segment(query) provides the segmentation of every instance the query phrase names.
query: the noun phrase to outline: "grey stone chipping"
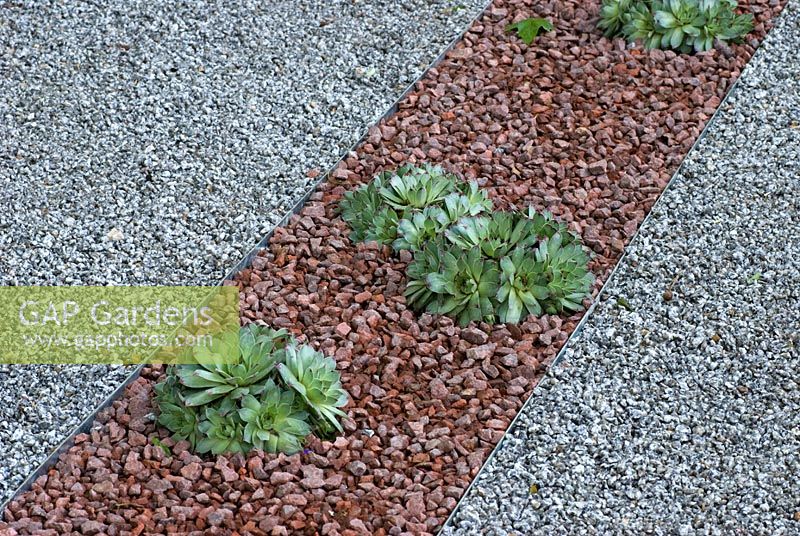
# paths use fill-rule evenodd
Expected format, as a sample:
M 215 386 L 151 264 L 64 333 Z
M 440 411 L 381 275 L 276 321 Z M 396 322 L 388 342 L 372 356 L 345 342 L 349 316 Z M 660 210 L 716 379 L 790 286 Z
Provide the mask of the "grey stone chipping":
M 46 1 L 0 2 L 0 250 L 0 285 L 215 284 L 286 212 L 313 182 L 309 171 L 326 172 L 486 4 L 486 0 L 333 0 L 198 2 L 148 2 L 136 0 Z M 51 450 L 122 381 L 128 371 L 118 367 L 0 367 L 0 503 Z
M 122 0 L 6 3 L 0 7 L 0 211 L 0 284 L 214 284 L 279 220 L 311 183 L 308 171 L 326 171 L 484 6 L 486 0 L 328 1 L 145 2 Z
M 447 535 L 502 534 L 578 534 L 779 535 L 800 534 L 800 320 L 800 58 L 800 3 L 792 0 L 703 140 L 693 152 L 630 248 L 606 295 L 580 332 L 570 340 L 563 361 L 541 382 L 492 461 L 487 464 L 443 533 Z M 619 304 L 624 297 L 632 310 Z
M 61 365 L 48 366 L 40 365 L 14 366 L 0 366 L 0 505 L 9 495 L 74 428 L 127 377 L 131 370 L 125 367 Z

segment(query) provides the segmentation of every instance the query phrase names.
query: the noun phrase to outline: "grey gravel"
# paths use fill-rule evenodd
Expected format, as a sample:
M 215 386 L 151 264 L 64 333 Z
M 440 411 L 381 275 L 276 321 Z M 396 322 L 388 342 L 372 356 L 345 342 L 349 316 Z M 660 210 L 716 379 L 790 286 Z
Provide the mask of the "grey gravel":
M 321 1 L 152 2 L 124 0 L 5 3 L 0 6 L 0 201 L 0 284 L 214 284 L 277 222 L 311 183 L 307 171 L 328 169 L 484 6 L 487 0 Z
M 702 143 L 690 154 L 683 169 L 633 243 L 617 274 L 608 282 L 608 294 L 569 344 L 563 361 L 542 381 L 492 461 L 485 468 L 442 534 L 578 534 L 779 535 L 800 534 L 800 320 L 800 57 L 800 2 L 791 2 Z M 620 297 L 630 302 L 631 311 L 617 304 Z M 674 281 L 671 300 L 663 295 Z
M 8 496 L 75 427 L 123 381 L 131 370 L 125 367 L 56 365 L 52 366 L 31 365 L 27 366 L 0 366 L 0 457 L 0 505 Z
M 326 171 L 364 132 L 486 4 L 486 0 L 312 0 L 268 2 L 149 2 L 133 0 L 53 1 L 0 2 L 0 207 L 0 285 L 214 284 L 274 225 L 312 183 L 310 170 Z M 126 376 L 126 369 L 109 367 L 2 367 L 0 374 L 0 502 Z

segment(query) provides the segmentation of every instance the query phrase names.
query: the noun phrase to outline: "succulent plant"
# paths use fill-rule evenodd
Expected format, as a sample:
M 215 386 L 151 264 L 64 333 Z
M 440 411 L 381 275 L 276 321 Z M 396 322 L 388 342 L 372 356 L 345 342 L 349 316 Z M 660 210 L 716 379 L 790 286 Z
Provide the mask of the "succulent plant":
M 630 11 L 634 0 L 603 0 L 598 27 L 603 30 L 606 37 L 613 37 L 619 35 L 630 17 Z
M 545 313 L 556 314 L 566 311 L 576 311 L 581 309 L 583 299 L 588 296 L 594 279 L 588 268 L 588 257 L 579 244 L 574 243 L 564 244 L 561 235 L 556 234 L 551 238 L 540 243 L 535 255 L 536 261 L 542 264 L 547 282 L 547 299 L 544 305 Z
M 264 391 L 259 399 L 251 395 L 247 395 L 241 399 L 241 407 L 238 411 L 239 418 L 245 423 L 243 434 L 244 441 L 267 452 L 273 453 L 282 452 L 288 454 L 301 450 L 302 440 L 312 432 L 307 422 L 308 415 L 296 401 L 294 391 L 281 389 L 271 378 L 267 383 Z
M 448 226 L 456 222 L 463 217 L 476 216 L 484 212 L 489 212 L 492 208 L 492 204 L 484 190 L 480 190 L 476 182 L 472 181 L 459 186 L 460 193 L 451 193 L 444 198 L 439 215 L 440 223 L 444 226 Z
M 733 41 L 741 41 L 743 37 L 752 31 L 754 26 L 754 18 L 752 14 L 740 14 L 736 15 L 729 11 L 724 17 L 721 17 L 722 23 L 720 24 L 721 28 L 716 33 L 716 37 L 724 41 L 730 40 Z
M 198 425 L 198 430 L 205 436 L 197 442 L 196 451 L 202 453 L 210 452 L 215 455 L 225 453 L 246 453 L 253 447 L 243 439 L 243 424 L 237 413 L 227 408 L 212 407 L 205 407 L 204 418 Z
M 488 196 L 488 194 L 485 190 L 481 189 L 476 181 L 469 181 L 467 182 L 462 182 L 457 185 L 457 190 L 465 200 L 469 208 L 467 215 L 474 216 L 481 212 L 490 211 L 492 208 L 492 203 Z
M 292 388 L 304 401 L 312 417 L 320 422 L 324 431 L 330 430 L 331 426 L 340 432 L 343 430 L 338 419 L 347 415 L 340 408 L 344 407 L 348 400 L 347 394 L 341 386 L 339 373 L 336 369 L 336 364 L 334 360 L 306 345 L 299 347 L 293 343 L 286 347 L 286 355 L 285 362 L 278 365 L 279 374 L 288 387 Z
M 738 4 L 737 0 L 697 0 L 698 8 L 704 12 L 716 9 L 723 9 L 727 8 L 734 11 Z
M 428 304 L 428 311 L 452 316 L 463 326 L 472 321 L 494 321 L 494 307 L 493 300 L 497 292 L 499 276 L 496 261 L 484 258 L 479 247 L 463 250 L 458 245 L 442 250 L 440 271 L 428 274 L 426 280 L 428 289 L 439 296 Z
M 400 221 L 397 227 L 397 233 L 398 237 L 392 244 L 395 251 L 404 250 L 417 251 L 423 247 L 425 243 L 432 239 L 444 230 L 447 224 L 441 222 L 446 221 L 446 217 L 441 209 L 437 207 L 427 207 L 423 211 L 414 213 Z
M 408 280 L 404 294 L 409 305 L 416 310 L 421 311 L 436 309 L 431 303 L 438 299 L 438 295 L 429 288 L 427 281 L 428 274 L 440 272 L 442 264 L 442 254 L 444 250 L 442 239 L 436 239 L 426 244 L 424 248 L 415 252 L 413 260 L 408 266 L 406 270 Z
M 363 241 L 375 241 L 383 245 L 390 245 L 397 239 L 398 233 L 398 227 L 400 219 L 396 211 L 387 207 L 383 207 L 377 213 L 372 216 L 369 229 L 365 233 Z
M 539 316 L 544 312 L 541 303 L 548 298 L 549 294 L 544 264 L 536 261 L 533 255 L 523 248 L 516 248 L 509 256 L 503 257 L 500 261 L 500 282 L 496 298 L 499 304 L 497 309 L 499 321 L 505 323 L 518 323 L 523 316 L 529 314 Z
M 445 173 L 441 167 L 425 165 L 420 167 L 405 166 L 400 168 L 391 174 L 385 173 L 381 175 L 382 185 L 379 190 L 381 196 L 384 202 L 394 209 L 404 211 L 416 209 L 420 210 L 426 207 L 440 203 L 449 194 L 456 190 L 457 180 L 455 176 Z
M 475 215 L 490 209 L 491 203 L 486 195 L 475 182 L 459 183 L 455 176 L 446 173 L 439 167 L 427 165 L 420 167 L 404 166 L 393 172 L 382 172 L 370 183 L 345 194 L 339 205 L 340 216 L 351 228 L 350 238 L 354 241 L 375 241 L 388 246 L 399 239 L 395 249 L 411 249 L 407 235 L 414 232 L 413 225 L 418 231 L 431 227 L 431 223 L 423 221 L 418 214 L 424 212 L 442 227 L 452 224 L 464 215 Z M 402 232 L 398 233 L 398 227 L 403 220 L 407 220 Z
M 504 212 L 495 212 L 488 216 L 481 216 L 469 218 L 463 218 L 445 232 L 445 236 L 449 241 L 465 250 L 478 247 L 486 257 L 498 259 L 506 255 L 517 246 L 527 246 L 536 243 L 538 238 L 535 232 L 533 221 L 516 213 Z
M 159 411 L 157 422 L 172 432 L 172 437 L 177 441 L 187 440 L 194 449 L 197 444 L 199 434 L 198 425 L 198 417 L 196 409 L 186 405 L 181 396 L 177 379 L 172 371 L 167 374 L 166 379 L 153 387 L 156 393 L 156 404 Z
M 624 36 L 628 42 L 642 41 L 646 48 L 660 48 L 663 36 L 662 32 L 658 27 L 654 15 L 649 4 L 642 2 L 636 2 L 631 8 L 628 19 L 623 29 Z
M 557 234 L 561 235 L 564 243 L 570 243 L 579 241 L 579 237 L 570 231 L 568 229 L 565 223 L 555 220 L 550 212 L 546 211 L 539 213 L 534 208 L 529 206 L 527 211 L 524 213 L 526 218 L 532 221 L 532 233 L 541 239 L 545 238 L 549 238 Z
M 491 217 L 486 216 L 463 218 L 445 232 L 445 236 L 449 242 L 466 250 L 475 248 L 479 248 L 486 253 L 488 251 L 487 255 L 493 258 L 495 250 L 502 245 L 490 230 Z
M 289 338 L 286 330 L 275 331 L 267 327 L 252 324 L 240 330 L 239 336 L 224 336 L 214 341 L 210 347 L 198 346 L 196 350 L 198 365 L 182 365 L 175 370 L 181 384 L 188 388 L 185 395 L 186 406 L 198 406 L 207 404 L 223 397 L 237 399 L 248 394 L 258 395 L 264 389 L 264 381 L 276 364 L 282 360 L 284 348 Z
M 706 7 L 701 7 L 704 14 L 704 23 L 699 29 L 699 35 L 694 38 L 693 44 L 694 50 L 698 52 L 711 50 L 716 39 L 723 41 L 736 41 L 753 30 L 753 16 L 749 14 L 742 14 L 738 15 L 729 7 L 727 2 L 712 2 Z
M 700 27 L 705 24 L 705 20 L 696 2 L 683 0 L 668 0 L 664 2 L 653 2 L 653 17 L 658 27 L 662 30 L 661 43 L 661 48 L 670 48 L 689 51 L 695 38 L 700 35 Z
M 476 182 L 472 181 L 458 185 L 458 191 L 446 195 L 438 204 L 427 206 L 421 210 L 408 211 L 397 227 L 398 238 L 393 242 L 393 246 L 396 251 L 405 249 L 415 251 L 421 250 L 425 243 L 432 239 L 463 217 L 474 216 L 491 209 L 491 202 L 484 191 L 480 190 Z
M 735 0 L 604 0 L 598 27 L 604 30 L 605 34 L 610 37 L 622 35 L 630 42 L 641 41 L 648 48 L 674 49 L 683 52 L 711 50 L 716 39 L 726 41 L 739 39 L 751 31 L 753 27 L 752 15 L 738 15 L 734 12 L 738 5 Z
M 355 242 L 365 241 L 373 225 L 376 216 L 384 209 L 383 200 L 378 191 L 382 186 L 381 177 L 376 177 L 373 181 L 354 190 L 345 193 L 338 206 L 341 217 L 349 226 L 351 230 L 350 239 Z

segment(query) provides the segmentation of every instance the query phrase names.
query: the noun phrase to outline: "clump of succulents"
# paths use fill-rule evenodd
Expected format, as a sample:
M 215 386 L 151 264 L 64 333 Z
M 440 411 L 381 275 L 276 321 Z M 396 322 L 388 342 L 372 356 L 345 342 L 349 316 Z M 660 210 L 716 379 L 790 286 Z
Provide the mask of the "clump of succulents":
M 450 315 L 462 325 L 475 321 L 517 323 L 529 315 L 554 314 L 581 309 L 583 301 L 589 294 L 594 279 L 588 268 L 589 258 L 575 236 L 559 228 L 564 224 L 553 224 L 549 216 L 533 219 L 510 213 L 496 212 L 483 219 L 467 218 L 449 229 L 444 238 L 429 242 L 424 249 L 415 255 L 407 270 L 408 282 L 405 295 L 410 306 L 417 310 Z M 548 234 L 555 229 L 561 231 Z
M 326 437 L 336 430 L 342 431 L 338 419 L 346 415 L 342 409 L 349 399 L 341 384 L 334 360 L 306 345 L 300 345 L 284 330 L 276 330 L 252 324 L 241 329 L 235 345 L 230 338 L 223 338 L 210 348 L 196 347 L 195 352 L 196 365 L 172 365 L 167 369 L 166 378 L 155 386 L 158 423 L 169 430 L 175 440 L 187 440 L 198 453 L 245 453 L 254 448 L 270 452 L 292 453 L 300 450 L 306 437 L 311 433 Z
M 439 168 L 423 167 L 415 171 L 403 168 L 391 177 L 392 185 L 389 192 L 385 184 L 387 173 L 377 177 L 373 183 L 350 194 L 342 201 L 341 214 L 353 229 L 352 239 L 366 238 L 368 225 L 357 213 L 357 199 L 365 198 L 376 199 L 385 194 L 387 207 L 402 211 L 396 230 L 396 238 L 390 242 L 395 250 L 411 250 L 414 259 L 407 267 L 406 301 L 412 309 L 451 316 L 462 325 L 475 321 L 517 323 L 529 315 L 551 314 L 579 310 L 590 291 L 593 278 L 588 269 L 589 259 L 576 236 L 548 213 L 538 213 L 530 207 L 524 212 L 492 211 L 492 203 L 476 183 L 458 183 L 454 176 L 445 181 Z M 371 187 L 377 197 L 366 192 Z
M 706 51 L 712 49 L 715 41 L 737 41 L 753 30 L 753 18 L 751 14 L 736 14 L 737 0 L 603 0 L 598 26 L 609 37 L 621 36 L 630 42 L 640 41 L 648 48 L 674 49 L 681 52 Z
M 419 167 L 405 166 L 397 170 L 379 174 L 371 182 L 345 194 L 339 205 L 340 216 L 351 228 L 350 239 L 356 242 L 372 241 L 391 246 L 397 251 L 405 249 L 415 251 L 425 242 L 465 215 L 475 216 L 489 209 L 492 205 L 485 192 L 479 189 L 477 183 L 464 183 L 438 166 L 424 165 Z

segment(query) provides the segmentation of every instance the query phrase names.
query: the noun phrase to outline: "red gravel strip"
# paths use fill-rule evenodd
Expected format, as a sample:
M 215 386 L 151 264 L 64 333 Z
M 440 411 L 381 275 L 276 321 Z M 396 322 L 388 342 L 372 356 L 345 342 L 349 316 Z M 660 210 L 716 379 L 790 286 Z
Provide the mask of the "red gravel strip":
M 243 293 L 243 317 L 290 329 L 337 358 L 344 385 L 353 398 L 346 435 L 332 443 L 315 441 L 303 455 L 199 458 L 169 441 L 172 457 L 152 445 L 151 385 L 161 372 L 150 370 L 98 418 L 95 432 L 77 437 L 76 444 L 32 489 L 10 503 L 0 534 L 61 534 L 75 530 L 84 534 L 135 535 L 150 533 L 247 534 L 388 534 L 436 532 L 580 318 L 546 317 L 517 326 L 457 328 L 447 319 L 415 314 L 406 309 L 402 295 L 407 254 L 396 260 L 384 250 L 349 243 L 345 225 L 333 215 L 336 203 L 346 189 L 369 180 L 376 172 L 410 162 L 437 162 L 488 187 L 496 204 L 546 208 L 568 222 L 597 254 L 593 267 L 601 282 L 752 53 L 753 42 L 694 56 L 626 48 L 622 42 L 602 39 L 593 25 L 599 2 L 557 1 L 498 1 L 402 104 L 398 113 L 370 131 L 368 139 L 313 196 L 301 215 L 276 232 L 269 248 L 235 279 Z M 503 31 L 507 23 L 530 16 L 552 17 L 557 35 L 540 37 L 530 48 Z M 783 1 L 753 0 L 740 3 L 757 17 L 756 38 L 762 38 Z

